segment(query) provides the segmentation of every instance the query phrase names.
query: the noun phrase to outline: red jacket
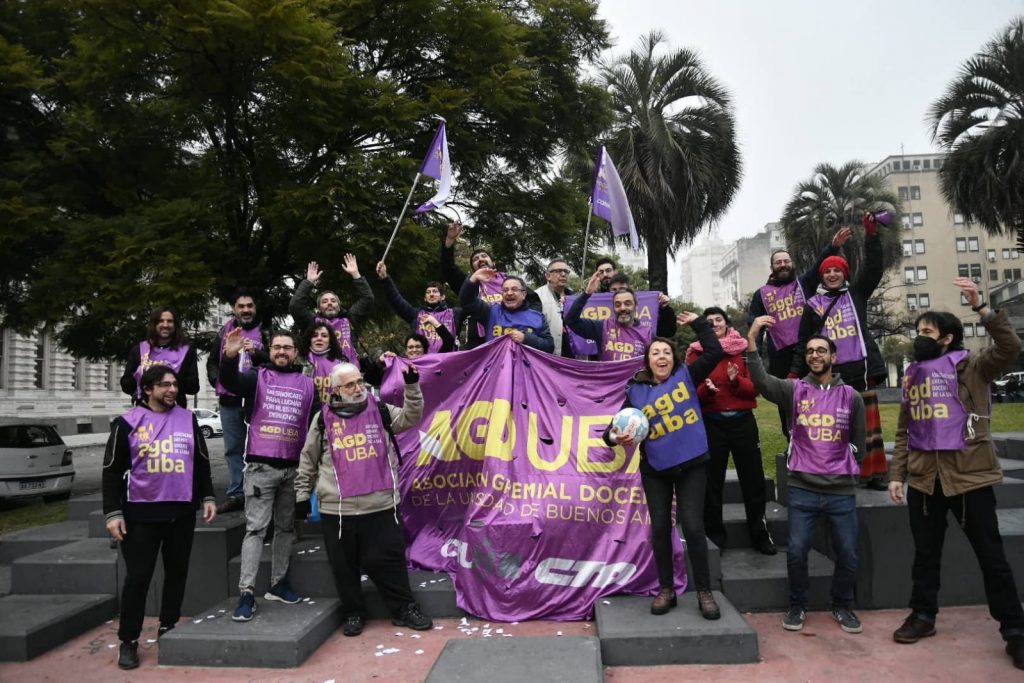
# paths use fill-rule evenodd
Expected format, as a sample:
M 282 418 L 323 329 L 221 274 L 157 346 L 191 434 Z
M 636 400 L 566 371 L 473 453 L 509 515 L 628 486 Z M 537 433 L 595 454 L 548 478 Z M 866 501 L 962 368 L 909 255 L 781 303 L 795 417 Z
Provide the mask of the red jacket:
M 703 413 L 717 413 L 730 411 L 753 410 L 757 405 L 756 400 L 757 392 L 752 382 L 744 357 L 747 343 L 736 330 L 730 328 L 725 337 L 720 340 L 726 352 L 725 356 L 712 371 L 708 378 L 719 391 L 712 391 L 705 382 L 696 386 Z M 686 362 L 689 363 L 703 352 L 699 342 L 695 342 L 687 349 Z M 731 363 L 738 367 L 739 372 L 735 380 L 729 381 L 727 367 Z M 738 340 L 742 340 L 742 350 L 737 350 L 741 347 Z

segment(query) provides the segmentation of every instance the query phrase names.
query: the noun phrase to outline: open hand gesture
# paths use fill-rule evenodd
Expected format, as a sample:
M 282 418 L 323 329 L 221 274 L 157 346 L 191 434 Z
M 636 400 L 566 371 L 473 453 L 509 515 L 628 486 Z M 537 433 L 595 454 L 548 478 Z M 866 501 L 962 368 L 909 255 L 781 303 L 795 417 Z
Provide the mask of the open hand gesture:
M 487 267 L 482 267 L 473 273 L 470 279 L 475 283 L 492 281 L 497 276 L 497 272 L 495 269 Z
M 682 311 L 676 315 L 676 320 L 678 325 L 690 325 L 701 316 L 693 312 L 689 311 Z
M 445 241 L 445 246 L 449 248 L 453 246 L 463 231 L 463 227 L 460 221 L 453 221 L 450 225 L 447 231 Z
M 233 358 L 237 356 L 243 348 L 246 339 L 242 337 L 242 329 L 237 327 L 228 332 L 224 340 L 224 354 L 229 357 Z
M 728 378 L 730 382 L 734 382 L 737 378 L 739 374 L 739 367 L 735 363 L 729 362 L 726 369 Z
M 360 275 L 358 268 L 356 257 L 352 253 L 347 253 L 344 255 L 343 270 L 354 279 L 358 279 Z
M 322 274 L 318 264 L 316 261 L 310 261 L 307 267 L 306 279 L 314 285 L 318 282 Z
M 843 246 L 852 236 L 852 229 L 849 227 L 843 227 L 835 234 L 831 242 L 832 246 L 838 248 Z
M 975 307 L 979 305 L 981 301 L 981 297 L 978 289 L 978 285 L 969 277 L 959 277 L 954 279 L 954 284 L 961 289 L 961 293 L 964 297 L 970 306 Z

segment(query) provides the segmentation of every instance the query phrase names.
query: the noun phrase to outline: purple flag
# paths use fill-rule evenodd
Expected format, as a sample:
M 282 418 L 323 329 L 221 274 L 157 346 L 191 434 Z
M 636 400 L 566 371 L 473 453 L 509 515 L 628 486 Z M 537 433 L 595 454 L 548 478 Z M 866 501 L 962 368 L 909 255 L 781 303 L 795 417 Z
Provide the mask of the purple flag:
M 615 237 L 629 235 L 632 249 L 637 251 L 640 247 L 638 236 L 625 191 L 616 168 L 603 145 L 599 152 L 591 200 L 593 213 L 611 223 Z
M 600 435 L 624 399 L 626 382 L 642 365 L 642 360 L 609 364 L 596 374 L 594 364 L 542 353 L 503 337 L 471 350 L 416 358 L 427 410 L 417 427 L 397 435 L 404 457 L 401 473 L 402 515 L 409 543 L 408 558 L 412 566 L 451 573 L 460 609 L 484 618 L 505 621 L 532 619 L 579 620 L 591 615 L 596 599 L 619 593 L 655 595 L 659 585 L 650 542 L 650 519 L 638 471 L 639 451 L 605 447 Z M 381 386 L 381 400 L 400 405 L 405 388 L 400 372 L 408 361 L 395 358 Z M 677 591 L 686 584 L 681 544 L 673 533 Z
M 446 131 L 446 124 L 442 122 L 436 132 L 427 154 L 421 166 L 420 174 L 437 179 L 439 182 L 436 194 L 428 201 L 414 210 L 417 214 L 443 207 L 450 197 L 452 178 Z

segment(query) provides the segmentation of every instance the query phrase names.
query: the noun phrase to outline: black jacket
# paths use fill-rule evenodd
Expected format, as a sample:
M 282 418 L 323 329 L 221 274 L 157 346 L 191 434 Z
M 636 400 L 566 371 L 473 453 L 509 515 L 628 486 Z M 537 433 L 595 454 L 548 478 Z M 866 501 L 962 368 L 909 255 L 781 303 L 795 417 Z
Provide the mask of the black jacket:
M 352 345 L 355 349 L 358 326 L 371 312 L 374 301 L 374 295 L 366 278 L 362 276 L 352 281 L 359 294 L 357 301 L 349 309 L 341 308 L 337 317 L 347 317 L 351 322 Z M 289 303 L 288 310 L 294 321 L 295 327 L 302 334 L 310 328 L 315 321 L 317 314 L 309 308 L 308 300 L 311 296 L 314 285 L 309 280 L 303 279 L 297 287 Z
M 197 395 L 200 389 L 196 348 L 190 344 L 181 368 L 178 374 L 179 390 L 177 405 L 187 409 L 187 395 Z M 130 395 L 134 400 L 138 387 L 134 374 L 141 363 L 141 356 L 140 345 L 136 344 L 131 349 L 128 356 L 124 372 L 120 379 L 120 385 L 123 392 Z
M 208 381 L 211 387 L 215 387 L 220 374 L 219 370 L 221 361 L 220 352 L 223 345 L 224 329 L 223 325 L 217 335 L 214 349 L 207 358 L 206 368 Z M 267 350 L 270 341 L 266 330 L 261 330 L 263 348 L 254 351 L 251 355 L 251 362 L 254 367 L 265 363 L 269 361 Z M 243 404 L 242 396 L 218 396 L 219 405 L 239 406 Z M 257 320 L 247 326 L 243 325 L 243 329 L 251 329 L 259 325 Z

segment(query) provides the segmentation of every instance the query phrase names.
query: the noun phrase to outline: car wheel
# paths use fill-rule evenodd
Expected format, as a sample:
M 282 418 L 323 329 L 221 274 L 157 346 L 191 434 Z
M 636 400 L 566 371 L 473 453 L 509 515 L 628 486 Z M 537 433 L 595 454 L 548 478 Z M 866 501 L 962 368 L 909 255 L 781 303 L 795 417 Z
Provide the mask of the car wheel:
M 208 439 L 212 438 L 214 433 L 212 428 L 208 426 L 202 426 L 200 430 L 202 435 L 204 439 Z
M 47 495 L 43 496 L 43 500 L 47 503 L 56 502 L 66 501 L 70 498 L 71 492 L 67 491 L 62 493 L 56 494 Z

